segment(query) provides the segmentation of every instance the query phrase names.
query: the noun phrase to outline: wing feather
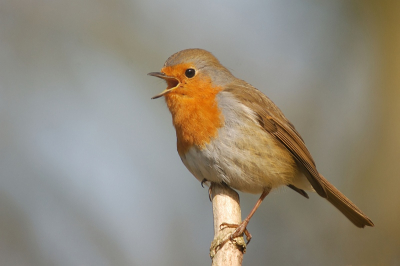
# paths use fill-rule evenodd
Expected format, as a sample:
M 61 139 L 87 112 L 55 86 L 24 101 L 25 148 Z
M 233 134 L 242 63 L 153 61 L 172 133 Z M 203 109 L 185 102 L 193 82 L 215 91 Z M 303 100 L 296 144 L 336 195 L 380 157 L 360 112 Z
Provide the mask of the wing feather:
M 295 128 L 286 118 L 277 106 L 265 95 L 255 88 L 244 82 L 241 84 L 228 86 L 225 90 L 235 95 L 238 100 L 255 112 L 259 119 L 259 122 L 262 127 L 284 145 L 299 162 L 307 169 L 310 174 L 306 176 L 309 181 L 317 193 L 324 198 L 328 197 L 326 191 L 315 165 L 314 161 L 303 140 Z
M 242 103 L 254 111 L 261 126 L 270 134 L 275 137 L 277 141 L 281 142 L 290 152 L 307 170 L 305 174 L 308 180 L 319 195 L 325 198 L 331 203 L 358 227 L 370 226 L 374 226 L 373 222 L 353 203 L 331 184 L 317 171 L 315 163 L 302 138 L 295 128 L 287 119 L 276 105 L 266 96 L 255 88 L 243 81 L 238 81 L 233 85 L 229 86 L 224 90 L 230 92 Z M 304 191 L 289 184 L 287 185 L 307 198 L 308 196 Z

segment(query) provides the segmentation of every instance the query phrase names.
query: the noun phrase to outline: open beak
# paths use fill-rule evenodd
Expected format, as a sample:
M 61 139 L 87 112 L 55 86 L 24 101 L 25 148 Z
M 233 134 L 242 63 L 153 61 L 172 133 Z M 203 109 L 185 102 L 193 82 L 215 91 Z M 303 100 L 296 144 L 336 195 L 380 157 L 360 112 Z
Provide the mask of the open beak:
M 170 92 L 175 88 L 178 86 L 179 82 L 176 78 L 171 76 L 167 76 L 165 73 L 159 72 L 152 72 L 147 74 L 147 75 L 157 77 L 163 79 L 167 82 L 168 86 L 167 89 L 166 89 L 159 94 L 151 98 L 152 99 L 156 99 Z

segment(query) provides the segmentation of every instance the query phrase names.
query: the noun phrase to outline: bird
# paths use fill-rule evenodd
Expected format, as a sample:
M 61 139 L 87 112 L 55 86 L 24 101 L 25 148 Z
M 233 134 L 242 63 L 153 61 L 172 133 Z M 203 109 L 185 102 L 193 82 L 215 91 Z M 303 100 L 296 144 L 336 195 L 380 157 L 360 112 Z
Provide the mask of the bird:
M 166 61 L 160 72 L 152 72 L 147 74 L 167 81 L 167 88 L 151 99 L 163 97 L 172 116 L 172 122 L 176 132 L 178 154 L 186 167 L 201 184 L 205 182 L 224 184 L 233 189 L 246 193 L 262 194 L 249 214 L 240 224 L 223 223 L 220 227 L 236 228 L 225 242 L 246 234 L 248 244 L 252 236 L 247 231 L 248 223 L 266 196 L 274 189 L 286 186 L 308 199 L 307 191 L 311 191 L 326 199 L 350 220 L 356 227 L 374 226 L 373 222 L 352 202 L 318 172 L 314 161 L 301 136 L 292 124 L 270 98 L 248 83 L 236 77 L 211 53 L 205 50 L 196 48 L 182 50 L 170 56 Z

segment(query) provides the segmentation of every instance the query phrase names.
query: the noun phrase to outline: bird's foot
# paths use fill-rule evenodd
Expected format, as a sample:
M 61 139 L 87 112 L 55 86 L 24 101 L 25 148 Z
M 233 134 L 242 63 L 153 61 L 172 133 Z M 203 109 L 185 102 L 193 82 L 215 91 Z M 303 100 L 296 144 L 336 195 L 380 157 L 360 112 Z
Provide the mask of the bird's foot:
M 225 228 L 236 228 L 236 229 L 231 235 L 229 238 L 232 242 L 233 239 L 243 235 L 243 233 L 246 237 L 246 241 L 247 240 L 246 244 L 249 244 L 250 240 L 251 240 L 252 236 L 246 228 L 248 223 L 245 219 L 240 225 L 236 224 L 223 223 L 219 226 L 221 230 Z
M 236 228 L 236 229 L 228 238 L 224 240 L 214 248 L 216 252 L 222 248 L 228 241 L 232 241 L 232 242 L 236 241 L 233 239 L 240 237 L 244 234 L 246 237 L 247 242 L 246 245 L 249 244 L 250 241 L 252 237 L 246 227 L 247 227 L 248 222 L 245 219 L 240 225 L 236 224 L 222 223 L 220 226 L 220 230 L 222 230 L 226 228 Z

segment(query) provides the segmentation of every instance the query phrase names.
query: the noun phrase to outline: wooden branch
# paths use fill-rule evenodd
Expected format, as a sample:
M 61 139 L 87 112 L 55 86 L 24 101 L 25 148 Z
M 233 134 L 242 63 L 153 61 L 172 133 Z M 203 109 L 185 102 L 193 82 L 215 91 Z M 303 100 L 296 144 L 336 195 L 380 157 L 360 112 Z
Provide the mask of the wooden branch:
M 235 266 L 242 265 L 243 255 L 246 249 L 246 245 L 243 237 L 235 238 L 233 242 L 229 241 L 220 249 L 218 251 L 218 245 L 230 236 L 235 229 L 227 228 L 219 229 L 222 223 L 241 224 L 241 213 L 239 195 L 232 189 L 225 185 L 213 183 L 211 187 L 212 193 L 212 199 L 214 222 L 214 239 L 211 244 L 210 251 L 210 256 L 212 259 L 212 265 L 215 266 L 231 265 Z

